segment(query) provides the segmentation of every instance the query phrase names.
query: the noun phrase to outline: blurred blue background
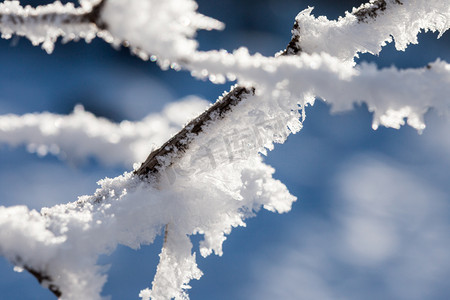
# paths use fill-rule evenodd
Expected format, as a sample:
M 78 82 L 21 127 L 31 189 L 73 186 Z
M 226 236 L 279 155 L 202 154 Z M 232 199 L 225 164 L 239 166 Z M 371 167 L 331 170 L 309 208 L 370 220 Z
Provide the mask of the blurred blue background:
M 275 176 L 287 185 L 291 193 L 299 198 L 289 214 L 279 215 L 263 211 L 247 222 L 248 227 L 235 229 L 225 242 L 223 257 L 198 258 L 199 267 L 205 273 L 200 281 L 192 281 L 191 299 L 429 299 L 449 299 L 450 249 L 450 121 L 432 110 L 426 115 L 427 127 L 422 135 L 407 126 L 399 130 L 381 128 L 376 131 L 371 130 L 371 116 L 365 105 L 355 105 L 354 110 L 331 116 L 329 106 L 319 100 L 315 106 L 308 109 L 304 129 L 271 152 L 265 160 L 277 170 Z M 217 85 L 192 78 L 188 72 L 162 71 L 153 63 L 141 61 L 126 49 L 116 50 L 97 38 L 90 45 L 82 42 L 57 45 L 53 54 L 49 55 L 22 38 L 0 41 L 0 114 L 48 111 L 63 114 L 69 114 L 76 104 L 83 104 L 86 110 L 114 121 L 138 120 L 151 112 L 158 112 L 168 103 L 190 95 L 196 95 L 213 102 L 231 84 Z M 315 6 L 314 14 L 335 19 L 363 1 L 223 0 L 215 1 L 199 0 L 199 11 L 226 23 L 224 32 L 199 32 L 200 49 L 233 49 L 245 45 L 250 51 L 270 55 L 284 48 L 290 39 L 290 31 L 296 14 L 309 6 Z M 52 156 L 41 158 L 27 152 L 25 147 L 12 148 L 0 144 L 0 206 L 24 204 L 35 209 L 75 200 L 77 196 L 95 192 L 97 179 L 116 176 L 127 170 L 121 166 L 104 168 L 94 158 L 81 165 L 68 165 Z M 112 299 L 137 299 L 138 291 L 150 285 L 155 271 L 162 242 L 159 238 L 154 244 L 136 251 L 120 246 L 112 255 L 101 258 L 101 264 L 110 265 L 103 295 L 112 295 Z M 392 44 L 385 47 L 380 56 L 362 55 L 360 60 L 375 62 L 380 68 L 394 65 L 399 68 L 422 67 L 438 58 L 450 61 L 450 33 L 437 40 L 435 33 L 421 33 L 418 45 L 412 45 L 404 52 L 396 52 Z M 54 299 L 53 295 L 45 289 L 29 274 L 14 272 L 11 264 L 0 257 L 0 299 Z M 32 5 L 44 4 L 52 1 L 20 1 Z M 194 250 L 198 250 L 198 237 L 194 237 Z

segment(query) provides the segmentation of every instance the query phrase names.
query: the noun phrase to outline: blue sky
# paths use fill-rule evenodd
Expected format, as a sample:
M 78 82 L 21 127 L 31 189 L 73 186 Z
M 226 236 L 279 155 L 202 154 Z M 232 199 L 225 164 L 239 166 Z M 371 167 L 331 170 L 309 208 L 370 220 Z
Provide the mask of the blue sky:
M 200 281 L 191 282 L 190 299 L 448 299 L 450 288 L 446 281 L 450 274 L 449 236 L 450 224 L 450 121 L 432 109 L 426 116 L 427 127 L 421 136 L 409 126 L 399 130 L 380 128 L 376 131 L 371 130 L 371 116 L 365 105 L 356 105 L 353 111 L 332 115 L 326 103 L 318 102 L 308 109 L 304 129 L 268 154 L 266 161 L 276 169 L 275 177 L 281 180 L 298 199 L 290 213 L 279 215 L 263 211 L 247 222 L 248 227 L 235 229 L 224 244 L 224 255 L 198 259 L 199 267 L 205 274 Z M 126 49 L 118 51 L 101 41 L 58 44 L 50 56 L 24 39 L 0 40 L 0 114 L 51 111 L 67 115 L 78 102 L 97 115 L 117 121 L 125 119 L 138 120 L 150 112 L 159 112 L 165 104 L 193 94 L 213 102 L 229 85 L 216 85 L 194 79 L 186 72 L 161 71 L 156 65 L 131 56 Z M 122 167 L 104 167 L 93 159 L 77 164 L 68 164 L 50 156 L 40 158 L 21 147 L 13 148 L 0 145 L 0 205 L 25 204 L 35 209 L 75 200 L 77 196 L 94 192 L 97 179 L 117 176 L 126 170 Z M 252 51 L 269 55 L 285 47 L 290 38 L 290 31 L 295 15 L 309 5 L 316 7 L 315 13 L 335 18 L 360 1 L 231 1 L 204 1 L 199 1 L 199 10 L 226 23 L 227 27 L 224 32 L 199 33 L 201 49 L 248 47 Z M 139 290 L 148 286 L 153 278 L 162 242 L 160 238 L 152 245 L 136 251 L 121 246 L 113 254 L 101 258 L 101 264 L 109 265 L 109 280 L 104 289 L 104 295 L 113 295 L 112 299 L 136 299 Z M 390 45 L 377 57 L 362 55 L 361 60 L 372 61 L 383 67 L 394 65 L 400 68 L 421 67 L 439 57 L 450 62 L 450 36 L 447 32 L 439 41 L 434 33 L 420 34 L 419 45 L 410 46 L 405 52 L 398 52 Z M 0 258 L 0 299 L 53 299 L 53 295 L 39 285 L 30 274 L 13 272 L 11 264 Z

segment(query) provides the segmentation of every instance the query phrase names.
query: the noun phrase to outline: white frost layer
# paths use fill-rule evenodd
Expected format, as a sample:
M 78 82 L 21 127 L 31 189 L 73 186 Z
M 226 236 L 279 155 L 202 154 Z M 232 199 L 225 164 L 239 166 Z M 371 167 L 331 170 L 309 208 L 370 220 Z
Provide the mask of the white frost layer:
M 19 1 L 5 1 L 0 4 L 0 27 L 1 37 L 9 39 L 13 34 L 26 37 L 36 46 L 42 44 L 42 48 L 49 53 L 53 51 L 56 40 L 60 37 L 65 41 L 84 39 L 88 42 L 96 37 L 97 27 L 92 24 L 71 23 L 67 21 L 75 18 L 90 10 L 92 1 L 84 1 L 85 5 L 76 8 L 73 3 L 62 4 L 61 2 L 57 1 L 51 4 L 34 8 L 28 6 L 22 7 Z M 51 17 L 44 17 L 44 15 L 51 15 Z
M 359 53 L 367 53 L 378 54 L 387 43 L 394 41 L 397 50 L 405 50 L 410 43 L 417 44 L 417 35 L 421 30 L 428 31 L 438 31 L 441 35 L 450 28 L 450 6 L 448 1 L 434 0 L 411 0 L 401 1 L 402 5 L 393 0 L 387 0 L 385 11 L 378 11 L 375 18 L 368 17 L 362 22 L 358 22 L 358 18 L 353 14 L 357 9 L 353 9 L 352 13 L 346 12 L 346 16 L 337 20 L 329 20 L 324 16 L 314 17 L 311 7 L 300 12 L 295 19 L 300 29 L 293 29 L 293 35 L 299 36 L 298 46 L 307 53 L 326 52 L 344 61 L 351 60 Z M 364 4 L 360 8 L 369 8 L 371 4 Z
M 112 36 L 111 42 L 120 44 L 124 41 L 128 44 L 144 59 L 149 59 L 148 55 L 152 55 L 151 60 L 158 60 L 158 63 L 164 68 L 168 68 L 171 63 L 176 63 L 180 60 L 187 59 L 196 51 L 198 44 L 193 38 L 197 30 L 202 29 L 210 30 L 217 29 L 221 29 L 225 26 L 221 22 L 197 13 L 197 3 L 192 0 L 132 0 L 128 1 L 118 0 L 108 0 L 105 5 L 102 14 L 102 18 L 108 25 L 108 30 Z
M 178 102 L 167 105 L 160 114 L 151 114 L 142 120 L 137 122 L 123 121 L 119 123 L 114 123 L 106 119 L 96 117 L 92 113 L 84 111 L 83 106 L 76 106 L 74 112 L 68 116 L 49 113 L 26 114 L 21 116 L 13 115 L 6 115 L 0 116 L 0 143 L 16 146 L 26 144 L 29 152 L 35 152 L 40 156 L 52 154 L 74 163 L 81 162 L 87 158 L 94 157 L 104 164 L 109 165 L 121 165 L 131 168 L 134 163 L 142 162 L 150 152 L 152 148 L 160 145 L 174 134 L 188 121 L 200 113 L 208 106 L 209 102 L 195 97 L 189 97 Z

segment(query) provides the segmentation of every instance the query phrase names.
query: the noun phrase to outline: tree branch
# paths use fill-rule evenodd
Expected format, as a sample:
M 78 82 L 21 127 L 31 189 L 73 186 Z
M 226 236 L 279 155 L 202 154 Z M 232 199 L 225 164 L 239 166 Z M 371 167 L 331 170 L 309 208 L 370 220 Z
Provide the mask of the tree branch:
M 303 51 L 301 47 L 300 46 L 300 27 L 297 21 L 295 21 L 294 24 L 292 31 L 292 36 L 291 40 L 284 51 L 280 54 L 283 55 L 298 55 Z
M 39 271 L 36 271 L 35 269 L 25 266 L 24 269 L 26 270 L 32 275 L 36 278 L 41 285 L 46 285 L 49 290 L 59 299 L 62 295 L 62 293 L 59 288 L 59 287 L 51 283 L 53 281 L 51 277 L 43 272 Z
M 387 6 L 387 4 L 386 0 L 377 0 L 372 3 L 363 5 L 355 11 L 353 13 L 357 18 L 359 23 L 363 22 L 367 22 L 367 19 L 371 18 L 374 19 L 382 12 L 386 10 Z M 394 4 L 400 5 L 404 4 L 399 0 L 387 0 Z
M 8 24 L 19 25 L 23 25 L 29 23 L 63 24 L 67 25 L 68 24 L 78 25 L 85 24 L 94 24 L 101 30 L 107 29 L 107 25 L 100 17 L 102 9 L 107 0 L 100 0 L 97 4 L 93 5 L 91 11 L 77 11 L 59 12 L 53 11 L 40 13 L 37 9 L 24 8 L 24 13 L 16 13 L 6 12 L 0 13 L 0 25 Z M 52 4 L 45 6 L 40 6 L 41 9 L 50 7 Z
M 210 122 L 224 118 L 227 113 L 232 110 L 232 108 L 242 101 L 247 98 L 248 95 L 254 95 L 255 89 L 253 88 L 246 88 L 241 86 L 237 86 L 230 91 L 227 95 L 220 99 L 213 105 L 199 116 L 191 121 L 181 130 L 174 136 L 166 142 L 159 148 L 150 153 L 150 154 L 146 160 L 139 169 L 134 172 L 137 175 L 147 177 L 150 175 L 154 175 L 162 169 L 171 165 L 175 159 L 181 157 L 188 148 L 190 143 L 194 140 L 195 136 L 203 131 L 203 126 Z M 164 157 L 170 157 L 170 162 L 165 162 Z

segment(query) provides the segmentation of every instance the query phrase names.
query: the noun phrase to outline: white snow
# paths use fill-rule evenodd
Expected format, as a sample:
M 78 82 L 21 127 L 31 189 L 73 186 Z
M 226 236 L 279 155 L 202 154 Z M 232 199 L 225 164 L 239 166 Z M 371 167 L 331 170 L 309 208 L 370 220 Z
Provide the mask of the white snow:
M 107 0 L 101 17 L 108 23 L 108 30 L 111 35 L 111 42 L 116 45 L 126 41 L 137 54 L 144 59 L 150 59 L 159 63 L 163 68 L 167 68 L 173 64 L 171 68 L 177 68 L 177 64 L 189 59 L 196 51 L 198 44 L 193 38 L 197 30 L 202 29 L 208 30 L 223 29 L 223 23 L 195 12 L 198 4 L 192 0 L 133 0 L 129 1 L 117 0 Z

